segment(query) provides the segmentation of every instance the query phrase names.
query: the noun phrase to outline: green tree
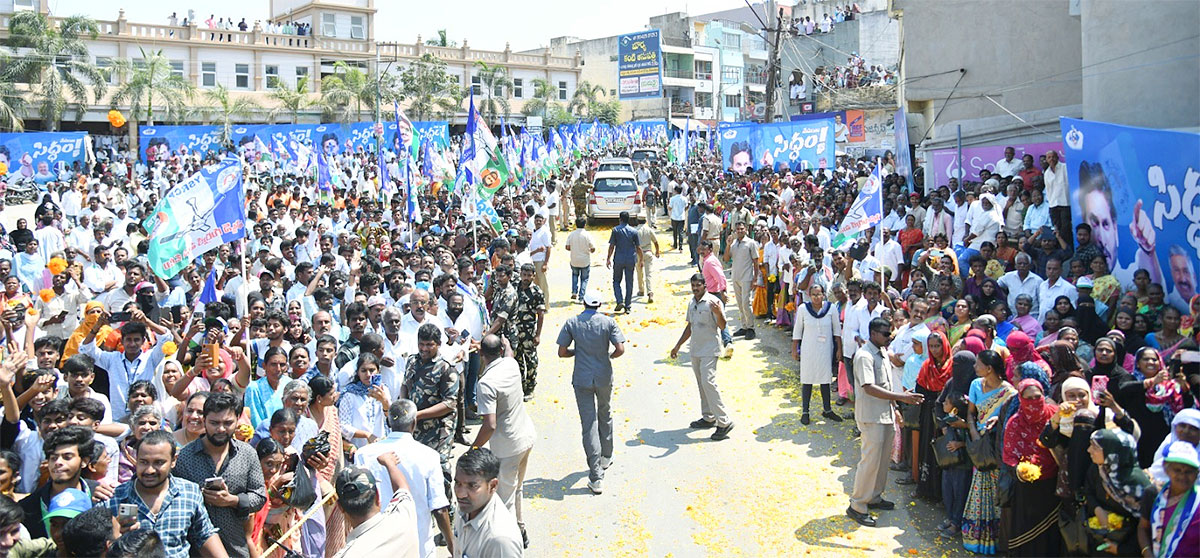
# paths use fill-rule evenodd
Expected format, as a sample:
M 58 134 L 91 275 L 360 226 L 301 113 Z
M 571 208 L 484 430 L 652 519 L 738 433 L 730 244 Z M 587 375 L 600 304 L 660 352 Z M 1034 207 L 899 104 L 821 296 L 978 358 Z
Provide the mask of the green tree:
M 603 86 L 586 81 L 582 81 L 577 86 L 576 90 L 568 107 L 569 111 L 578 116 L 583 116 L 585 113 L 590 116 L 594 116 L 593 109 L 596 108 L 599 98 L 606 95 L 606 91 Z
M 228 147 L 232 145 L 232 134 L 231 130 L 234 123 L 249 117 L 259 108 L 258 104 L 249 98 L 243 96 L 233 97 L 223 85 L 218 84 L 215 88 L 205 91 L 204 96 L 212 105 L 208 106 L 205 111 L 214 122 L 220 127 L 219 140 L 221 144 Z
M 23 115 L 28 104 L 22 91 L 12 82 L 3 79 L 0 83 L 0 130 L 15 132 L 20 132 L 24 131 Z M 0 68 L 8 63 L 8 57 L 0 53 Z
M 574 124 L 577 120 L 563 105 L 556 103 L 552 104 L 544 117 L 543 126 L 547 129 L 555 128 L 561 125 L 568 124 Z
M 154 105 L 158 101 L 168 114 L 180 113 L 194 97 L 195 86 L 181 76 L 172 73 L 170 62 L 161 50 L 148 53 L 140 48 L 141 59 L 136 62 L 128 59 L 114 60 L 113 70 L 121 79 L 121 83 L 111 97 L 111 103 L 115 107 L 125 104 L 129 105 L 131 119 L 135 121 L 144 120 L 150 125 L 154 125 Z
M 274 88 L 268 96 L 279 103 L 269 112 L 269 117 L 273 121 L 281 114 L 290 115 L 292 124 L 298 123 L 299 113 L 313 104 L 309 99 L 308 82 L 308 76 L 298 78 L 295 88 L 279 79 L 274 84 Z
M 616 126 L 620 124 L 620 120 L 621 106 L 618 100 L 614 99 L 607 102 L 596 102 L 589 110 L 589 115 L 598 122 L 602 122 L 612 126 Z
M 100 31 L 96 22 L 87 16 L 77 15 L 64 18 L 56 25 L 40 12 L 23 11 L 12 15 L 8 44 L 15 54 L 0 76 L 0 81 L 30 84 L 33 101 L 45 130 L 56 130 L 67 108 L 76 109 L 76 122 L 81 121 L 88 104 L 90 86 L 97 102 L 107 91 L 107 75 L 91 63 L 85 39 L 95 39 Z
M 325 116 L 340 122 L 353 122 L 362 118 L 364 106 L 368 111 L 375 111 L 377 97 L 386 105 L 401 98 L 399 82 L 394 74 L 386 73 L 381 75 L 348 65 L 343 60 L 334 63 L 334 73 L 323 78 L 321 83 L 322 93 L 320 105 Z
M 532 98 L 524 104 L 521 112 L 527 116 L 534 116 L 539 115 L 546 117 L 551 110 L 558 104 L 554 101 L 557 97 L 558 89 L 546 79 L 541 78 L 537 78 L 532 80 L 534 92 Z
M 402 99 L 409 103 L 408 115 L 415 120 L 424 120 L 436 117 L 444 117 L 452 115 L 461 109 L 461 97 L 457 83 L 447 72 L 447 64 L 439 58 L 427 53 L 410 64 L 400 75 Z
M 457 42 L 448 39 L 447 30 L 445 29 L 437 30 L 437 37 L 428 39 L 424 43 L 429 46 L 448 47 L 453 48 L 458 46 Z
M 508 114 L 510 110 L 510 104 L 509 100 L 513 83 L 506 68 L 498 65 L 490 65 L 482 61 L 476 61 L 475 64 L 479 69 L 477 73 L 479 77 L 483 94 L 483 99 L 476 102 L 479 113 L 492 125 L 496 125 L 499 116 Z

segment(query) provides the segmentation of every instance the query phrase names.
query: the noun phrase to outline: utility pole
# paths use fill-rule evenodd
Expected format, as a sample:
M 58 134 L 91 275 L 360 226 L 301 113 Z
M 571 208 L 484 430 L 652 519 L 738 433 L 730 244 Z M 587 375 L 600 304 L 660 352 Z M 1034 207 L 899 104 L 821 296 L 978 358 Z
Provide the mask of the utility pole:
M 766 87 L 765 100 L 766 105 L 763 122 L 773 122 L 774 118 L 775 93 L 777 86 L 777 76 L 779 72 L 779 43 L 782 32 L 783 8 L 775 9 L 775 1 L 768 1 L 768 23 L 774 17 L 773 25 L 764 30 L 769 33 L 774 33 L 769 52 L 767 70 L 768 74 Z

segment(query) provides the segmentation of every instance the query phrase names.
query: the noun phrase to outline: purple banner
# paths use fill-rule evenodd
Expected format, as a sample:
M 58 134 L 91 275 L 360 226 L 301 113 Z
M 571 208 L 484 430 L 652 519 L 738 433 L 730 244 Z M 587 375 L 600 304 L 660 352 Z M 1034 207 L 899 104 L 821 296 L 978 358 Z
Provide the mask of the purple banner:
M 968 180 L 978 181 L 979 171 L 983 169 L 994 170 L 996 163 L 1004 158 L 1004 149 L 1010 146 L 1014 148 L 1016 160 L 1020 160 L 1025 152 L 1034 155 L 1034 163 L 1038 166 L 1039 156 L 1050 150 L 1056 150 L 1062 154 L 1062 142 L 1044 142 L 1042 143 L 1012 144 L 1004 145 L 963 147 L 962 158 Z M 946 185 L 950 177 L 958 177 L 957 148 L 934 150 L 930 156 L 930 164 L 934 170 L 935 182 L 934 187 Z

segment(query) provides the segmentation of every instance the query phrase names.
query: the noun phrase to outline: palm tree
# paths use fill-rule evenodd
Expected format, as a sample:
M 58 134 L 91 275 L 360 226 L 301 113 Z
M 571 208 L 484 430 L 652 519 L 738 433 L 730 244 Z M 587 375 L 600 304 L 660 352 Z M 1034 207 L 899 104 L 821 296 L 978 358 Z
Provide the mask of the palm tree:
M 522 109 L 522 113 L 528 116 L 541 115 L 544 119 L 549 112 L 553 110 L 556 104 L 555 102 L 558 93 L 558 89 L 546 79 L 540 78 L 535 78 L 532 82 L 534 93 L 531 99 L 525 103 Z
M 400 76 L 402 86 L 401 91 L 403 99 L 409 102 L 408 115 L 417 120 L 424 120 L 434 117 L 443 117 L 453 114 L 461 109 L 461 98 L 458 85 L 446 72 L 447 64 L 433 55 L 427 53 L 409 65 Z
M 308 82 L 308 76 L 298 78 L 295 88 L 282 81 L 276 81 L 274 85 L 275 89 L 268 96 L 277 101 L 278 105 L 270 111 L 269 116 L 272 121 L 281 114 L 288 113 L 291 117 L 292 124 L 298 123 L 299 113 L 313 104 L 309 99 Z
M 22 91 L 18 89 L 16 85 L 9 81 L 0 81 L 0 130 L 15 132 L 20 132 L 24 131 L 23 115 L 28 104 Z M 8 57 L 0 53 L 0 67 L 8 64 Z
M 173 73 L 169 60 L 161 50 L 147 53 L 144 49 L 140 49 L 142 60 L 134 61 L 127 59 L 114 60 L 113 70 L 120 78 L 122 82 L 111 97 L 111 102 L 114 107 L 129 103 L 131 120 L 141 121 L 143 114 L 148 125 L 154 125 L 154 107 L 156 100 L 169 113 L 177 113 L 193 99 L 196 87 L 180 75 Z
M 594 108 L 600 97 L 606 95 L 606 91 L 604 87 L 598 84 L 592 84 L 587 81 L 582 81 L 577 86 L 576 90 L 567 109 L 578 116 L 582 116 L 585 110 L 589 116 L 594 116 Z
M 350 122 L 361 118 L 364 106 L 369 110 L 374 111 L 377 98 L 383 103 L 388 104 L 401 98 L 399 82 L 394 74 L 385 72 L 381 75 L 375 72 L 367 72 L 359 68 L 351 66 L 342 61 L 337 61 L 334 65 L 335 73 L 324 77 L 321 83 L 322 94 L 321 105 L 324 114 L 341 122 Z
M 457 47 L 457 42 L 448 39 L 447 30 L 445 29 L 436 30 L 438 37 L 425 40 L 425 44 L 429 46 L 448 47 Z
M 30 84 L 32 96 L 45 130 L 52 131 L 56 129 L 69 105 L 76 110 L 76 122 L 81 121 L 88 104 L 88 85 L 98 101 L 107 90 L 107 76 L 91 62 L 85 38 L 95 39 L 100 32 L 95 20 L 83 15 L 71 16 L 60 21 L 56 27 L 45 15 L 32 11 L 23 11 L 12 15 L 8 43 L 15 55 L 0 77 L 3 81 Z
M 511 94 L 512 81 L 505 67 L 497 65 L 489 65 L 481 60 L 474 63 L 479 67 L 478 74 L 485 97 L 479 103 L 477 108 L 487 121 L 495 126 L 498 115 L 508 115 L 510 108 L 509 98 Z
M 256 102 L 246 97 L 231 97 L 229 90 L 219 83 L 215 88 L 205 91 L 205 98 L 214 104 L 206 107 L 206 111 L 220 127 L 219 141 L 222 145 L 231 146 L 232 136 L 231 130 L 234 123 L 240 119 L 249 117 L 259 106 Z

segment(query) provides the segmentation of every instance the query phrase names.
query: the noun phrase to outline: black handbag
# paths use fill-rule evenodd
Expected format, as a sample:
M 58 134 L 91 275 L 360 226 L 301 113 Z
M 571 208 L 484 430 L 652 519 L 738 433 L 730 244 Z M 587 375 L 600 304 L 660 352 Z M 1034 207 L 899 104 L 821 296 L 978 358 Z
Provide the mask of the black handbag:
M 996 436 L 992 428 L 980 433 L 979 438 L 968 440 L 966 444 L 968 456 L 977 470 L 985 472 L 994 470 L 998 468 L 1000 464 L 1000 457 L 996 441 Z
M 899 406 L 904 428 L 909 429 L 918 429 L 920 426 L 921 404 L 915 404 L 899 403 Z
M 997 477 L 997 501 L 1000 507 L 1005 508 L 1012 507 L 1017 480 L 1014 468 L 1006 465 L 1001 467 Z
M 953 467 L 962 464 L 965 460 L 964 449 L 952 450 L 948 450 L 948 443 L 957 440 L 949 434 L 943 434 L 932 441 L 933 448 L 937 465 L 943 469 Z

